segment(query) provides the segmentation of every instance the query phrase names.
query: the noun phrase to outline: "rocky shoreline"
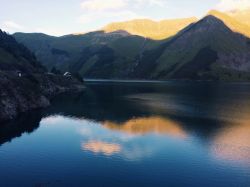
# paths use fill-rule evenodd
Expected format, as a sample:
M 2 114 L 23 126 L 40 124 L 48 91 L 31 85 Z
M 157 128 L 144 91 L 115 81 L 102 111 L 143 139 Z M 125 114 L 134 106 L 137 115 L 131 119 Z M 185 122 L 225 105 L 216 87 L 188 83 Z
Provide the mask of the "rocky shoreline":
M 0 71 L 0 122 L 11 120 L 15 119 L 19 114 L 36 109 L 42 108 L 46 107 L 50 105 L 50 100 L 57 95 L 63 93 L 73 91 L 79 92 L 84 90 L 84 85 L 79 81 L 73 77 L 66 77 L 61 75 L 57 75 L 45 73 L 39 74 L 30 74 L 22 77 L 14 76 L 8 72 Z

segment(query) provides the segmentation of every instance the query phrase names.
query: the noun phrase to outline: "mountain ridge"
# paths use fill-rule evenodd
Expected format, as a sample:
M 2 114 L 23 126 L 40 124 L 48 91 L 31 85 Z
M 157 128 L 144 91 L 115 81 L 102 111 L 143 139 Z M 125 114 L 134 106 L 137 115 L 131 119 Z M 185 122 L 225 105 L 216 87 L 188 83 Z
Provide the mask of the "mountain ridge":
M 244 35 L 248 37 L 250 37 L 250 26 L 233 18 L 233 17 L 225 13 L 219 11 L 213 10 L 212 10 L 208 12 L 208 15 L 211 15 L 216 17 L 221 20 L 231 29 L 235 32 L 237 32 Z
M 169 19 L 158 21 L 156 21 L 148 19 L 136 19 L 123 22 L 118 22 L 110 23 L 101 29 L 107 33 L 112 32 L 119 30 L 123 30 L 133 35 L 136 35 L 148 38 L 155 40 L 160 40 L 168 38 L 174 35 L 179 31 L 190 24 L 196 22 L 198 18 L 192 17 L 190 18 Z
M 249 27 L 231 17 L 224 13 L 216 11 L 210 11 L 207 15 L 198 21 L 190 24 L 180 30 L 173 36 L 159 40 L 155 40 L 145 37 L 131 34 L 127 31 L 117 30 L 111 32 L 97 31 L 81 35 L 69 35 L 35 42 L 36 40 L 28 37 L 24 34 L 16 34 L 14 35 L 19 42 L 23 43 L 31 50 L 35 53 L 39 60 L 45 63 L 47 67 L 55 67 L 63 71 L 77 71 L 86 78 L 104 78 L 111 79 L 116 78 L 129 79 L 133 78 L 150 79 L 170 79 L 177 78 L 173 75 L 188 64 L 192 67 L 191 63 L 187 62 L 193 62 L 199 66 L 198 62 L 208 64 L 209 72 L 196 72 L 199 74 L 205 74 L 200 76 L 193 76 L 192 79 L 197 78 L 206 79 L 226 79 L 239 80 L 238 74 L 242 74 L 243 79 L 248 79 L 245 74 L 249 69 L 249 47 L 248 31 Z M 213 56 L 213 61 L 220 61 L 219 66 L 213 63 L 209 63 L 201 56 L 209 56 Z M 204 24 L 204 28 L 194 29 L 198 26 Z M 192 77 L 182 77 L 187 79 Z M 179 72 L 179 79 L 181 77 Z M 211 68 L 210 64 L 213 64 Z
M 208 15 L 193 25 L 188 29 L 182 32 L 160 46 L 153 51 L 146 53 L 144 57 L 141 61 L 142 64 L 149 64 L 148 70 L 139 67 L 144 67 L 139 65 L 138 71 L 139 71 L 138 77 L 144 78 L 143 77 L 146 71 L 152 79 L 165 79 L 178 78 L 174 76 L 175 72 L 179 71 L 187 62 L 197 61 L 196 57 L 204 49 L 209 49 L 210 52 L 219 52 L 220 65 L 224 67 L 224 66 L 228 66 L 228 68 L 232 68 L 237 71 L 241 71 L 245 69 L 249 72 L 249 47 L 247 43 L 250 40 L 245 37 L 234 32 L 224 24 L 225 23 L 213 15 Z M 244 64 L 247 64 L 247 68 L 238 66 L 238 70 L 233 64 L 236 63 L 241 60 L 245 60 Z M 223 59 L 226 61 L 226 58 L 230 61 L 234 58 L 240 58 L 231 64 L 222 63 Z M 193 73 L 202 73 L 197 70 Z M 198 61 L 202 61 L 206 62 L 204 58 Z M 182 77 L 188 79 L 194 77 Z M 215 79 L 222 78 L 220 77 L 215 77 Z M 152 56 L 155 56 L 155 58 L 151 59 Z M 215 57 L 214 61 L 218 62 Z M 231 58 L 229 54 L 232 54 Z M 200 79 L 197 76 L 196 79 Z M 200 78 L 203 79 L 202 75 Z

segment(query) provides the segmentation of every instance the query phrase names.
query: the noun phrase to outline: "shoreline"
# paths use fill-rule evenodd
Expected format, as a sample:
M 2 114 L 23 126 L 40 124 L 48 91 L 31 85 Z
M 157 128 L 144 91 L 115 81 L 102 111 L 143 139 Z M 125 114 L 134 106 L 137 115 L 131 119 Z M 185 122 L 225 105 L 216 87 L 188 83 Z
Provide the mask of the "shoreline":
M 176 79 L 168 80 L 143 80 L 131 79 L 127 80 L 119 79 L 84 79 L 84 82 L 87 83 L 93 83 L 97 82 L 98 83 L 102 82 L 107 83 L 177 83 L 175 82 L 184 83 L 219 83 L 237 83 L 250 84 L 250 81 L 239 81 L 221 80 L 180 80 Z

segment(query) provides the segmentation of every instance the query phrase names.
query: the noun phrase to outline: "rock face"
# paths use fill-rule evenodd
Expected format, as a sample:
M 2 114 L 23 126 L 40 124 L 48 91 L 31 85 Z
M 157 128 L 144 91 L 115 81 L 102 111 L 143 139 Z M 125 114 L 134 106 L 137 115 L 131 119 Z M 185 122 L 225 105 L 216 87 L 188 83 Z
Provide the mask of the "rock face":
M 55 96 L 61 93 L 69 91 L 79 91 L 83 89 L 83 86 L 75 79 L 71 77 L 64 77 L 59 75 L 37 74 L 26 76 L 20 77 L 16 76 L 8 75 L 8 72 L 0 71 L 0 121 L 11 120 L 18 116 L 18 114 L 26 112 L 35 109 L 50 106 L 50 99 Z
M 49 101 L 46 97 L 39 93 L 39 89 L 38 89 L 36 84 L 32 83 L 33 82 L 29 80 L 24 78 L 18 79 L 20 78 L 10 76 L 1 71 L 0 74 L 0 83 L 1 81 L 0 88 L 1 91 L 0 96 L 0 120 L 5 120 L 12 119 L 17 116 L 18 113 L 25 112 L 25 111 L 34 109 L 40 107 L 44 107 L 49 105 Z M 32 89 L 27 89 L 27 87 L 34 88 Z

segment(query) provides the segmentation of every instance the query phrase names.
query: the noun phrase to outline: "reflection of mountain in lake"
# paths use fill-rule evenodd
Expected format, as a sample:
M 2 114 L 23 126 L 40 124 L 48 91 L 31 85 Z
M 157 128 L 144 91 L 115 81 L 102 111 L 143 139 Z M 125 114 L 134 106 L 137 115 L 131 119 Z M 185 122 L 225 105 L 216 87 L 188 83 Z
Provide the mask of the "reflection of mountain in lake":
M 10 124 L 0 124 L 0 159 L 1 173 L 0 178 L 1 186 L 35 186 L 42 179 L 47 181 L 59 179 L 63 182 L 54 185 L 59 186 L 98 186 L 105 184 L 109 186 L 119 186 L 125 184 L 124 186 L 219 186 L 223 187 L 236 186 L 249 186 L 250 182 L 250 135 L 250 84 L 235 83 L 231 84 L 184 82 L 150 83 L 103 83 L 85 83 L 89 87 L 83 94 L 67 94 L 59 96 L 53 100 L 50 107 L 41 111 L 31 112 L 17 121 Z M 140 174 L 139 183 L 132 183 L 138 180 L 138 173 Z
M 212 152 L 216 158 L 224 160 L 233 161 L 240 161 L 244 163 L 246 163 L 250 165 L 250 121 L 248 121 L 242 124 L 236 124 L 230 127 L 229 127 L 215 135 L 211 149 L 212 149 Z
M 224 128 L 217 132 L 214 136 L 212 140 L 211 149 L 212 153 L 216 158 L 229 161 L 234 161 L 244 163 L 250 165 L 250 118 L 249 111 L 250 113 L 249 102 L 246 100 L 240 100 L 237 104 L 238 107 L 230 107 L 227 103 L 224 107 L 229 108 L 227 113 L 230 117 L 231 121 L 224 126 Z M 218 111 L 221 112 L 223 111 Z
M 54 99 L 52 106 L 36 114 L 30 113 L 29 115 L 21 117 L 19 121 L 14 122 L 10 125 L 1 125 L 0 130 L 0 144 L 9 141 L 13 138 L 20 136 L 25 132 L 31 132 L 38 128 L 41 119 L 54 120 L 46 116 L 57 115 L 67 117 L 77 121 L 86 120 L 102 125 L 101 127 L 110 133 L 116 133 L 120 136 L 134 136 L 139 137 L 142 135 L 163 135 L 166 137 L 180 138 L 194 136 L 199 139 L 199 142 L 204 145 L 213 146 L 208 148 L 219 158 L 235 160 L 243 159 L 250 160 L 249 155 L 249 140 L 250 102 L 250 84 L 218 84 L 214 83 L 174 82 L 169 82 L 165 83 L 87 83 L 89 88 L 82 94 L 68 94 L 62 95 Z M 90 150 L 104 154 L 112 154 L 112 152 L 120 152 L 117 146 L 112 147 L 114 142 L 108 140 L 98 139 L 101 135 L 97 133 L 94 138 L 84 142 L 82 146 L 84 150 Z M 131 155 L 132 150 L 128 150 L 128 155 Z M 122 144 L 120 150 L 124 151 Z M 60 124 L 60 120 L 55 122 Z
M 0 124 L 0 145 L 6 142 L 8 142 L 12 140 L 12 139 L 16 137 L 20 137 L 23 133 L 31 133 L 40 126 L 39 125 L 39 124 L 42 118 L 42 117 L 41 113 L 37 111 L 38 112 L 28 113 L 30 114 L 25 114 L 16 119 L 16 121 L 11 122 L 4 124 Z
M 158 116 L 154 116 L 152 117 L 139 118 L 129 119 L 129 120 L 125 122 L 120 124 L 109 121 L 104 121 L 103 123 L 104 127 L 113 130 L 121 131 L 122 132 L 132 134 L 141 135 L 149 133 L 153 133 L 162 134 L 179 137 L 183 138 L 187 135 L 177 122 Z

